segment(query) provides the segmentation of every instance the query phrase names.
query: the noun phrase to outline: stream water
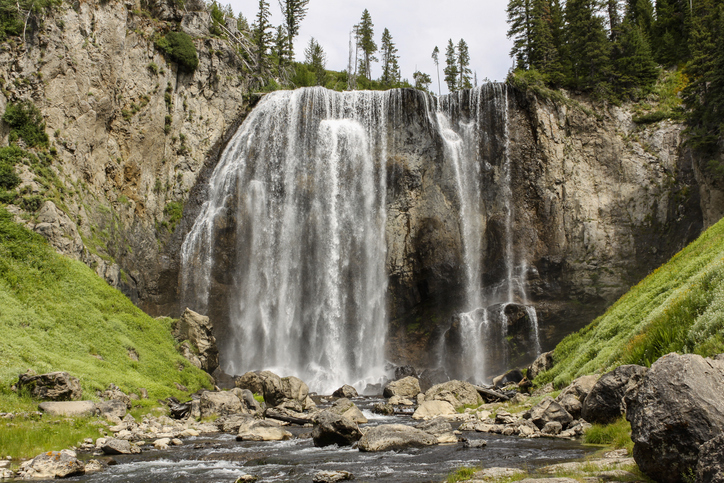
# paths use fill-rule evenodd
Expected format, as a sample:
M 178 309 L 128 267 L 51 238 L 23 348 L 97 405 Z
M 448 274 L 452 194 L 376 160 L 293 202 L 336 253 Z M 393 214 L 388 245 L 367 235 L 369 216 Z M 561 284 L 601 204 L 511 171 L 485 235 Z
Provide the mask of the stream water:
M 461 444 L 441 445 L 420 449 L 374 453 L 364 453 L 350 447 L 337 447 L 315 448 L 310 436 L 311 428 L 288 426 L 288 430 L 294 434 L 294 439 L 280 442 L 237 442 L 232 434 L 214 434 L 184 439 L 184 445 L 166 450 L 156 450 L 148 445 L 140 455 L 114 456 L 115 464 L 101 472 L 66 480 L 99 483 L 124 482 L 146 483 L 167 482 L 191 483 L 202 482 L 230 483 L 245 473 L 257 476 L 259 482 L 311 482 L 315 473 L 324 470 L 344 470 L 352 473 L 358 482 L 381 482 L 414 483 L 443 481 L 449 473 L 461 467 L 511 467 L 531 470 L 552 464 L 582 458 L 596 450 L 574 441 L 544 438 L 530 439 L 484 433 L 466 432 L 462 434 L 469 439 L 485 439 L 489 443 L 483 448 L 465 449 Z M 369 410 L 375 402 L 384 401 L 374 398 L 353 399 L 369 420 L 368 426 L 397 423 L 416 424 L 409 416 L 379 416 Z

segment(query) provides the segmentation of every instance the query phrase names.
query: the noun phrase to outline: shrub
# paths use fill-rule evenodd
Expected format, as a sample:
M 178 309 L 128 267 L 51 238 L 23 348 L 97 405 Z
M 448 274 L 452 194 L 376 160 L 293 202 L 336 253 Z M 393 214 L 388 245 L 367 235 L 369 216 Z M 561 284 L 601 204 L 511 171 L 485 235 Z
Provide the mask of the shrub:
M 154 75 L 157 75 L 158 73 L 158 65 L 154 62 L 150 62 L 147 66 L 148 70 Z
M 9 139 L 11 143 L 16 141 L 21 137 L 29 147 L 48 147 L 48 137 L 45 131 L 45 124 L 39 109 L 30 101 L 26 100 L 7 104 L 2 120 L 11 127 Z
M 157 39 L 155 43 L 156 47 L 160 50 L 172 60 L 176 62 L 182 70 L 189 72 L 193 72 L 198 66 L 199 61 L 197 51 L 192 39 L 189 35 L 183 32 L 170 32 L 164 36 Z

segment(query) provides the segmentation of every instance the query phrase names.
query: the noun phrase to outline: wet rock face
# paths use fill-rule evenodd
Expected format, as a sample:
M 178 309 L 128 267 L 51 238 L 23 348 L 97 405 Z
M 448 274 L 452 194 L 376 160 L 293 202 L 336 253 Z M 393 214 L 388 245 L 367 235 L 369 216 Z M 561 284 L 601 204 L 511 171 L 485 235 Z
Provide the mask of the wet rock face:
M 681 355 L 672 353 L 661 358 L 651 366 L 637 388 L 627 393 L 625 400 L 627 411 L 626 416 L 631 424 L 634 445 L 633 456 L 641 470 L 654 480 L 666 483 L 676 483 L 685 481 L 688 474 L 696 470 L 699 453 L 699 447 L 724 431 L 724 400 L 721 396 L 721 389 L 724 385 L 724 361 L 708 359 L 693 354 Z

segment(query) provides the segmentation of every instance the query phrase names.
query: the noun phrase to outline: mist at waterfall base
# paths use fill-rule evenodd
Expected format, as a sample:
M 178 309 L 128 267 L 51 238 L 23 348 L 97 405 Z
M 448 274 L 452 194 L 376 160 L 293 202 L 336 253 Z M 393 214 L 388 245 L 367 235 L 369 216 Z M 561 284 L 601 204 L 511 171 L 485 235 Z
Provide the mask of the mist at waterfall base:
M 283 376 L 297 375 L 313 390 L 326 395 L 346 383 L 363 391 L 368 384 L 381 384 L 390 374 L 385 352 L 388 321 L 385 229 L 389 199 L 387 184 L 388 155 L 395 149 L 395 125 L 404 121 L 402 90 L 334 92 L 319 87 L 269 93 L 257 105 L 231 139 L 209 181 L 208 198 L 182 246 L 182 301 L 199 312 L 209 313 L 217 303 L 225 306 L 229 323 L 218 338 L 223 371 L 233 375 L 255 370 L 270 370 Z M 443 162 L 451 164 L 455 177 L 463 266 L 460 275 L 465 290 L 463 306 L 437 345 L 435 357 L 450 377 L 482 383 L 489 375 L 486 370 L 486 350 L 506 336 L 506 307 L 513 303 L 525 306 L 534 342 L 533 352 L 540 352 L 536 314 L 525 293 L 526 253 L 514 253 L 512 238 L 513 210 L 507 140 L 508 89 L 502 84 L 487 84 L 472 90 L 437 98 L 418 91 L 408 95 L 420 96 L 430 135 L 439 137 L 443 145 Z M 489 174 L 491 163 L 504 167 L 493 194 L 505 213 L 504 272 L 494 284 L 484 285 L 483 251 L 485 226 L 481 179 Z M 453 332 L 460 340 L 455 348 L 450 345 Z

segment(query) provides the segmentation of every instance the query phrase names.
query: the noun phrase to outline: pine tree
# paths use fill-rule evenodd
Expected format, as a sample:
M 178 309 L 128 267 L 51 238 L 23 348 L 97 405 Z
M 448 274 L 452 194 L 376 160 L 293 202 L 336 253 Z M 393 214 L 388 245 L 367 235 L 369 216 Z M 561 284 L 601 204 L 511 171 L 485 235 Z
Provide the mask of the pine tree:
M 649 43 L 642 27 L 627 17 L 621 25 L 619 35 L 614 45 L 614 67 L 616 88 L 622 94 L 626 95 L 637 88 L 648 89 L 655 83 L 659 75 L 659 70 L 653 59 Z
M 267 75 L 269 70 L 269 48 L 271 41 L 271 24 L 269 20 L 270 16 L 269 8 L 269 4 L 267 0 L 259 0 L 259 10 L 257 14 L 256 21 L 253 27 L 253 41 L 255 48 L 255 69 L 258 76 L 263 77 Z
M 307 47 L 304 52 L 305 56 L 305 62 L 313 72 L 315 76 L 316 85 L 325 85 L 326 77 L 326 55 L 321 45 L 312 37 L 309 42 Z
M 529 42 L 530 48 L 530 59 L 529 57 L 530 68 L 534 68 L 540 71 L 548 82 L 555 84 L 562 82 L 563 77 L 562 68 L 559 57 L 559 53 L 554 41 L 553 30 L 554 28 L 552 10 L 552 3 L 548 0 L 532 0 L 531 21 L 531 29 Z
M 285 59 L 291 64 L 294 56 L 293 47 L 293 41 L 299 32 L 299 27 L 307 12 L 309 0 L 278 0 L 284 20 L 284 25 L 287 36 L 287 40 L 286 51 L 287 55 Z
M 571 70 L 570 83 L 572 87 L 588 90 L 596 89 L 601 93 L 606 93 L 610 87 L 608 81 L 611 74 L 610 55 L 610 44 L 603 24 L 603 20 L 598 14 L 598 4 L 596 0 L 569 0 L 566 4 L 566 37 L 570 48 Z
M 620 23 L 619 4 L 619 0 L 606 0 L 607 12 L 608 16 L 609 24 L 610 37 L 613 42 L 618 34 L 618 30 Z
M 651 38 L 654 19 L 654 8 L 650 0 L 626 0 L 626 6 L 625 17 L 630 20 L 632 24 L 640 27 L 642 31 L 647 38 Z
M 400 70 L 398 61 L 399 57 L 397 54 L 398 50 L 396 47 L 389 30 L 385 28 L 382 36 L 380 48 L 382 65 L 383 70 L 382 74 L 381 81 L 384 86 L 390 87 L 398 85 L 400 81 Z
M 413 79 L 415 83 L 414 87 L 419 90 L 428 91 L 429 87 L 432 82 L 430 75 L 423 73 L 419 71 L 415 71 L 413 74 Z
M 513 46 L 511 50 L 510 55 L 516 59 L 516 67 L 520 69 L 528 69 L 530 66 L 531 48 L 530 44 L 532 25 L 532 9 L 531 0 L 509 0 L 507 11 L 507 21 L 509 25 L 509 29 L 506 36 L 513 39 Z
M 445 77 L 444 78 L 450 92 L 454 92 L 458 90 L 458 64 L 455 46 L 451 38 L 449 41 L 446 50 L 446 66 L 444 70 Z
M 666 67 L 685 62 L 690 58 L 689 41 L 692 20 L 691 17 L 689 0 L 656 0 L 656 20 L 652 28 L 654 41 L 653 41 L 655 60 Z
M 374 25 L 372 22 L 370 13 L 366 8 L 362 15 L 358 30 L 358 43 L 363 55 L 359 63 L 359 74 L 371 80 L 371 63 L 378 61 L 374 55 L 378 49 L 377 45 L 374 41 L 374 33 L 373 29 Z
M 285 25 L 278 25 L 276 29 L 273 41 L 272 54 L 270 60 L 276 67 L 279 74 L 288 64 L 288 35 L 284 26 Z
M 432 58 L 435 64 L 437 72 L 438 84 L 438 94 L 441 95 L 440 77 L 439 66 L 439 49 L 436 45 L 432 53 Z
M 470 59 L 468 46 L 464 39 L 461 39 L 458 44 L 457 49 L 458 80 L 458 89 L 469 89 L 472 87 L 471 78 L 471 70 L 469 67 Z

